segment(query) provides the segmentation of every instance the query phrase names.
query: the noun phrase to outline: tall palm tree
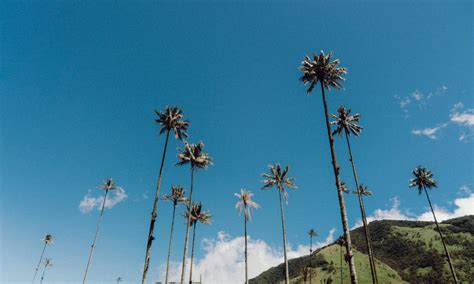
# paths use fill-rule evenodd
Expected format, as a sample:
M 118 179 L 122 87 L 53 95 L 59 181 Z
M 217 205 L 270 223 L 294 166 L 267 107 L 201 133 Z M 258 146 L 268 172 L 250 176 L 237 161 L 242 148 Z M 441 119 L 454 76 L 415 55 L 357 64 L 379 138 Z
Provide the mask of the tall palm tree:
M 212 163 L 212 159 L 208 153 L 203 152 L 204 145 L 201 141 L 197 144 L 189 144 L 185 142 L 185 148 L 178 148 L 179 153 L 177 156 L 179 160 L 175 165 L 177 166 L 181 166 L 189 164 L 191 171 L 191 179 L 190 192 L 188 200 L 188 204 L 192 204 L 192 199 L 194 180 L 194 172 L 198 169 L 207 169 Z M 189 213 L 187 223 L 183 256 L 181 278 L 181 284 L 184 284 L 184 280 L 186 267 L 186 263 L 188 252 L 188 245 L 189 233 L 191 222 L 191 216 Z
M 287 204 L 288 200 L 288 194 L 285 187 L 292 188 L 296 188 L 296 185 L 294 183 L 294 178 L 287 177 L 289 169 L 288 165 L 283 171 L 281 165 L 277 163 L 274 165 L 269 165 L 270 174 L 264 173 L 261 175 L 264 177 L 262 189 L 268 189 L 274 186 L 278 189 L 279 195 L 281 214 L 282 229 L 284 249 L 285 271 L 285 284 L 289 284 L 289 270 L 287 257 L 286 244 L 286 234 L 284 216 L 284 211 L 282 197 L 282 193 L 284 197 Z
M 414 178 L 409 180 L 409 187 L 417 187 L 419 194 L 421 195 L 423 191 L 424 191 L 428 200 L 432 214 L 444 248 L 450 268 L 454 282 L 458 284 L 458 281 L 450 255 L 438 223 L 427 189 L 431 189 L 437 186 L 437 181 L 433 177 L 433 173 L 429 170 L 421 166 L 417 166 L 413 171 Z
M 251 218 L 251 212 L 253 208 L 257 209 L 261 206 L 252 200 L 253 194 L 249 191 L 242 188 L 240 194 L 238 193 L 233 194 L 239 199 L 235 205 L 236 208 L 239 209 L 239 215 L 243 210 L 244 214 L 244 227 L 245 249 L 245 283 L 248 284 L 248 261 L 247 238 L 247 223 Z
M 316 230 L 314 229 L 310 229 L 308 232 L 308 234 L 310 238 L 310 246 L 309 263 L 309 276 L 310 284 L 311 284 L 312 279 L 310 269 L 311 271 L 312 265 L 312 252 L 313 254 L 312 245 L 312 238 L 318 236 L 318 234 Z
M 347 73 L 347 69 L 343 67 L 338 67 L 339 61 L 338 59 L 331 61 L 332 52 L 329 52 L 326 56 L 322 50 L 319 55 L 314 53 L 312 59 L 307 55 L 301 64 L 300 69 L 302 71 L 302 75 L 300 78 L 304 85 L 310 85 L 307 91 L 307 96 L 311 93 L 319 81 L 321 89 L 327 132 L 331 155 L 333 169 L 338 196 L 342 224 L 346 243 L 346 247 L 349 263 L 351 278 L 351 283 L 357 283 L 357 278 L 354 260 L 353 258 L 352 247 L 350 236 L 350 231 L 348 223 L 343 192 L 341 188 L 341 182 L 339 176 L 339 171 L 340 169 L 337 162 L 333 136 L 331 130 L 328 110 L 325 92 L 325 89 L 330 89 L 330 87 L 334 87 L 336 89 L 342 89 L 341 81 L 344 81 L 343 75 Z
M 46 234 L 42 241 L 44 242 L 44 245 L 40 257 L 39 261 L 35 270 L 35 273 L 32 282 L 33 284 L 35 281 L 35 279 L 37 275 L 37 273 L 41 264 L 46 247 L 47 246 L 54 244 L 54 239 L 53 235 L 48 233 L 49 234 Z
M 87 282 L 86 281 L 88 273 L 89 268 L 96 245 L 96 243 L 100 227 L 104 211 L 108 193 L 110 190 L 114 190 L 118 188 L 117 187 L 114 181 L 110 178 L 108 178 L 99 188 L 105 191 L 102 204 L 101 210 L 98 221 L 95 234 L 88 259 L 88 261 L 86 267 L 85 274 L 84 272 L 83 284 Z
M 159 197 L 165 159 L 168 145 L 169 137 L 171 130 L 174 134 L 175 138 L 181 141 L 188 136 L 186 132 L 189 126 L 189 122 L 183 119 L 182 110 L 175 106 L 167 106 L 164 112 L 154 110 L 158 118 L 154 121 L 160 125 L 160 134 L 166 133 L 165 143 L 164 145 L 160 168 L 157 183 L 150 224 L 146 250 L 145 260 L 142 278 L 142 284 L 145 284 L 151 255 L 151 248 L 154 237 L 154 229 L 157 216 L 157 205 Z
M 199 222 L 203 224 L 210 224 L 212 220 L 212 217 L 209 211 L 202 211 L 202 203 L 200 202 L 196 202 L 198 203 L 193 203 L 192 206 L 187 205 L 187 211 L 184 212 L 183 215 L 186 219 L 191 219 L 191 226 L 193 227 L 192 248 L 190 268 L 190 273 L 189 284 L 192 284 L 193 263 L 194 255 L 195 236 L 196 232 L 196 226 Z
M 171 189 L 171 193 L 170 195 L 166 194 L 163 196 L 163 200 L 168 201 L 172 201 L 173 205 L 172 223 L 171 224 L 169 243 L 168 250 L 167 264 L 166 269 L 165 284 L 169 283 L 168 282 L 169 270 L 169 264 L 171 252 L 172 240 L 173 233 L 174 227 L 175 216 L 176 208 L 179 203 L 185 202 L 188 200 L 187 199 L 183 197 L 185 193 L 183 187 L 179 186 L 172 186 Z
M 351 163 L 355 184 L 357 189 L 355 193 L 357 194 L 359 203 L 364 230 L 371 271 L 372 281 L 374 284 L 378 283 L 375 262 L 372 249 L 369 230 L 362 196 L 365 195 L 363 188 L 359 186 L 359 182 L 349 138 L 351 134 L 358 137 L 363 129 L 363 127 L 358 124 L 360 116 L 359 114 L 351 115 L 351 110 L 341 105 L 337 110 L 337 115 L 331 115 L 335 120 L 330 123 L 336 126 L 336 127 L 332 134 L 333 135 L 337 134 L 340 136 L 344 133 L 349 153 L 349 160 Z
M 51 258 L 45 258 L 43 271 L 42 274 L 40 281 L 40 284 L 42 284 L 47 267 L 49 267 L 53 265 L 51 261 Z

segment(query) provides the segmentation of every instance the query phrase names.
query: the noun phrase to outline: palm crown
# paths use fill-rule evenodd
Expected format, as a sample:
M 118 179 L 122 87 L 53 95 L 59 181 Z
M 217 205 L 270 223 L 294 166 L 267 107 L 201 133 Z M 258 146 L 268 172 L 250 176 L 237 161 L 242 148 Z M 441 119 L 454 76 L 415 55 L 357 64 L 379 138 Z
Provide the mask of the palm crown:
M 208 153 L 203 152 L 204 145 L 201 141 L 197 144 L 189 144 L 186 142 L 184 148 L 178 148 L 179 153 L 177 156 L 179 160 L 175 165 L 180 166 L 190 163 L 192 168 L 201 168 L 206 169 L 210 165 L 212 165 L 212 159 Z
M 190 213 L 190 226 L 194 225 L 194 223 L 199 222 L 203 224 L 210 224 L 212 221 L 212 216 L 209 211 L 202 211 L 202 203 L 200 202 L 196 202 L 191 205 L 191 209 L 187 204 L 188 209 L 184 212 L 183 217 L 184 215 L 187 219 L 188 218 Z
M 341 135 L 343 130 L 347 135 L 353 134 L 358 137 L 361 131 L 362 131 L 363 127 L 357 124 L 360 118 L 360 114 L 351 115 L 351 110 L 347 109 L 343 106 L 340 106 L 337 110 L 338 114 L 336 115 L 332 114 L 332 117 L 336 119 L 330 123 L 336 125 L 336 129 L 333 131 L 333 135 L 337 133 L 337 134 Z
M 289 188 L 297 188 L 294 182 L 294 178 L 288 177 L 287 176 L 289 169 L 288 165 L 283 172 L 279 163 L 273 165 L 269 165 L 270 174 L 264 173 L 262 175 L 265 179 L 262 181 L 264 184 L 261 189 L 267 189 L 272 187 L 275 185 L 284 195 L 286 202 L 288 199 L 288 194 L 285 188 L 285 186 Z
M 166 194 L 163 196 L 163 200 L 168 201 L 172 201 L 174 205 L 177 205 L 179 203 L 188 201 L 187 200 L 187 198 L 183 197 L 185 193 L 183 187 L 173 185 L 171 188 L 171 194 Z
M 52 245 L 54 242 L 54 238 L 52 234 L 46 234 L 44 238 L 43 239 L 44 242 L 48 245 Z
M 256 209 L 260 207 L 257 203 L 252 200 L 252 198 L 254 194 L 247 190 L 243 189 L 242 188 L 240 194 L 238 193 L 233 194 L 238 198 L 238 202 L 234 205 L 238 209 L 240 214 L 243 210 L 244 211 L 245 219 L 247 220 L 251 219 L 251 212 L 254 207 Z
M 183 119 L 182 110 L 175 106 L 167 106 L 164 112 L 154 110 L 158 117 L 158 118 L 154 121 L 160 125 L 160 134 L 173 130 L 174 134 L 177 139 L 182 140 L 188 136 L 186 132 L 189 126 L 189 121 Z
M 45 266 L 53 266 L 52 261 L 52 259 L 50 258 L 45 258 L 44 263 Z
M 318 234 L 316 230 L 314 229 L 310 229 L 308 232 L 308 234 L 310 237 L 314 237 L 318 236 Z
M 414 174 L 415 178 L 409 180 L 409 186 L 412 187 L 417 187 L 419 191 L 419 194 L 421 194 L 423 189 L 426 188 L 430 189 L 433 187 L 437 187 L 437 182 L 433 178 L 433 173 L 429 170 L 421 166 L 417 166 L 413 171 L 413 176 Z
M 360 184 L 358 190 L 359 191 L 353 191 L 354 194 L 359 194 L 363 195 L 368 196 L 372 195 L 372 192 L 368 190 L 368 186 L 363 184 Z
M 341 181 L 341 190 L 345 193 L 349 193 L 350 190 L 349 189 L 347 185 L 344 181 Z
M 108 179 L 104 181 L 102 185 L 99 186 L 100 189 L 107 190 L 113 190 L 117 188 L 115 182 L 110 178 L 108 178 Z
M 323 87 L 328 89 L 331 87 L 338 89 L 342 89 L 341 81 L 346 80 L 341 76 L 347 73 L 347 69 L 343 67 L 336 66 L 341 62 L 337 59 L 332 61 L 331 62 L 332 52 L 329 52 L 326 56 L 322 50 L 319 54 L 313 53 L 313 60 L 309 56 L 305 56 L 305 58 L 302 62 L 300 68 L 303 74 L 300 79 L 305 85 L 310 84 L 310 85 L 307 91 L 307 96 L 312 91 L 319 81 L 323 86 Z

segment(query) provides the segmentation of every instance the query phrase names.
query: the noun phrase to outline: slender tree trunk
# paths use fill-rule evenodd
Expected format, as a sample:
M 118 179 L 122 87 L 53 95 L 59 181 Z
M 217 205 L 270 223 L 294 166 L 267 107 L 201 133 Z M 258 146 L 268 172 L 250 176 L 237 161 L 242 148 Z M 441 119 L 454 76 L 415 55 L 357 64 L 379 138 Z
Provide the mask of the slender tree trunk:
M 353 157 L 350 143 L 348 133 L 344 130 L 347 144 L 349 152 L 352 169 L 358 197 L 363 224 L 368 254 L 371 271 L 372 280 L 373 284 L 377 284 L 378 280 L 376 270 L 375 262 L 372 249 L 369 229 L 367 221 L 361 192 L 359 190 L 359 182 L 355 164 Z
M 245 244 L 245 284 L 248 284 L 248 259 L 247 242 L 247 218 L 245 214 L 244 215 L 244 226 Z M 247 208 L 243 209 L 246 210 L 247 210 Z M 246 212 L 248 211 L 243 211 Z M 245 206 L 246 208 L 246 205 Z
M 289 270 L 287 257 L 286 244 L 286 232 L 284 218 L 284 211 L 282 198 L 281 193 L 280 187 L 279 189 L 278 187 L 280 202 L 281 215 L 282 227 L 283 239 L 284 251 L 285 271 L 285 284 L 289 284 Z
M 191 166 L 191 183 L 190 196 L 188 202 L 189 202 L 188 217 L 186 231 L 184 249 L 182 265 L 181 281 L 179 283 L 184 284 L 184 280 L 186 268 L 186 264 L 188 251 L 188 244 L 189 234 L 191 219 L 192 196 L 193 190 L 194 176 L 194 172 L 195 170 L 193 166 Z
M 43 282 L 45 273 L 47 266 L 46 264 L 45 264 L 42 274 L 40 282 L 40 284 L 44 283 Z
M 168 130 L 166 136 L 165 143 L 162 156 L 161 164 L 158 177 L 157 184 L 152 212 L 147 243 L 145 260 L 142 277 L 141 283 L 144 284 L 146 283 L 147 271 L 148 273 L 150 258 L 152 242 L 155 239 L 153 234 L 157 215 L 157 203 L 158 203 L 162 177 L 164 165 L 167 149 L 169 138 L 170 130 Z
M 195 238 L 196 230 L 197 220 L 195 220 L 193 227 L 192 247 L 191 257 L 190 268 L 190 273 L 189 284 L 192 284 L 192 280 L 193 266 L 194 252 Z
M 43 248 L 39 261 L 35 270 L 35 272 L 32 282 L 32 284 L 34 283 L 41 263 L 45 250 L 45 249 L 47 245 L 46 240 Z
M 176 208 L 177 204 L 174 204 L 173 209 L 172 221 L 171 226 L 169 243 L 167 261 L 166 273 L 165 280 L 165 284 L 169 283 L 168 282 L 169 268 L 170 257 L 171 253 L 172 239 L 174 227 L 175 215 Z
M 325 93 L 324 89 L 324 85 L 321 81 L 321 89 L 324 108 L 327 130 L 331 154 L 333 168 L 338 195 L 342 225 L 343 226 L 345 242 L 349 265 L 351 279 L 351 283 L 357 283 L 357 278 L 351 243 L 350 232 L 348 224 L 344 198 L 339 177 L 339 168 L 337 163 L 335 150 L 334 147 L 334 141 L 331 130 Z
M 95 249 L 96 245 L 96 243 L 100 227 L 104 211 L 106 199 L 109 190 L 107 189 L 106 189 L 102 205 L 101 211 L 97 225 L 94 239 L 92 244 L 88 260 L 86 267 L 85 274 L 84 272 L 83 284 L 87 282 L 86 281 L 90 264 L 92 259 L 93 253 Z
M 340 248 L 340 262 L 341 266 L 340 268 L 341 280 L 341 284 L 343 284 L 343 247 L 341 243 Z
M 309 280 L 310 284 L 312 283 L 311 269 L 312 267 L 312 236 L 310 236 L 310 247 L 309 264 Z
M 430 206 L 434 219 L 435 223 L 441 239 L 447 258 L 449 264 L 453 279 L 455 283 L 459 283 L 453 266 L 452 260 L 449 253 L 448 249 L 445 242 L 436 217 L 432 205 L 429 195 L 425 187 L 423 187 Z

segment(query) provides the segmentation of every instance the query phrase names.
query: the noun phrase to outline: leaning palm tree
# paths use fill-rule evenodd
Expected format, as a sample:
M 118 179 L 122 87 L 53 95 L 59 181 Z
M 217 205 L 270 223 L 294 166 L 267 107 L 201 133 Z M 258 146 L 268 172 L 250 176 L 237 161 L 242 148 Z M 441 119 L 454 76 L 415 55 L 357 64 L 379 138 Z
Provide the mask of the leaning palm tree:
M 185 148 L 178 148 L 179 153 L 177 156 L 179 160 L 175 165 L 178 166 L 182 166 L 188 164 L 190 165 L 191 173 L 191 179 L 190 192 L 188 200 L 188 204 L 192 204 L 192 199 L 194 180 L 194 174 L 197 169 L 207 169 L 212 163 L 212 159 L 208 153 L 203 152 L 204 144 L 201 142 L 197 144 L 189 144 L 185 142 Z M 191 216 L 189 213 L 187 222 L 186 231 L 184 249 L 182 265 L 181 280 L 181 284 L 184 284 L 184 280 L 186 267 L 186 263 L 188 252 L 188 245 L 189 233 L 191 222 Z
M 311 273 L 310 271 L 312 267 L 312 251 L 313 253 L 312 246 L 312 241 L 313 237 L 319 236 L 316 230 L 314 229 L 310 229 L 308 232 L 308 234 L 310 238 L 310 246 L 309 263 L 309 280 L 310 284 L 311 284 L 312 279 L 311 277 Z
M 166 133 L 165 143 L 164 145 L 160 168 L 157 183 L 150 224 L 148 237 L 146 251 L 144 267 L 142 277 L 142 284 L 146 283 L 146 278 L 149 266 L 152 243 L 154 239 L 154 229 L 157 216 L 157 205 L 159 197 L 162 176 L 169 138 L 170 132 L 173 132 L 176 139 L 182 140 L 188 136 L 186 132 L 189 126 L 189 122 L 183 119 L 182 110 L 174 106 L 167 106 L 164 112 L 154 110 L 158 117 L 158 118 L 154 121 L 160 125 L 160 134 Z
M 47 246 L 54 244 L 54 239 L 53 235 L 49 234 L 46 234 L 42 241 L 44 242 L 44 244 L 41 255 L 39 261 L 35 270 L 34 276 L 32 282 L 33 283 L 34 283 L 37 275 L 37 273 L 41 264 L 46 247 Z
M 51 258 L 45 258 L 43 271 L 42 274 L 40 281 L 40 284 L 42 284 L 44 279 L 44 277 L 47 267 L 53 266 L 52 261 L 51 263 Z
M 172 201 L 173 205 L 173 210 L 169 241 L 168 252 L 165 281 L 165 284 L 169 283 L 168 282 L 169 270 L 169 264 L 171 253 L 172 240 L 174 227 L 175 216 L 176 208 L 179 203 L 185 202 L 188 200 L 187 199 L 183 197 L 185 193 L 183 187 L 179 186 L 172 186 L 171 189 L 171 193 L 170 195 L 166 194 L 163 196 L 163 200 L 168 201 Z
M 238 202 L 235 205 L 236 208 L 239 209 L 239 215 L 243 210 L 244 214 L 244 227 L 245 249 L 245 283 L 248 284 L 248 262 L 247 239 L 247 223 L 251 218 L 251 212 L 253 208 L 257 209 L 261 206 L 252 200 L 253 194 L 249 191 L 242 188 L 240 193 L 233 194 L 238 198 Z
M 282 197 L 282 193 L 287 203 L 288 199 L 288 194 L 285 187 L 292 188 L 296 188 L 296 185 L 294 183 L 294 178 L 287 177 L 289 169 L 288 165 L 282 172 L 281 164 L 277 164 L 268 166 L 270 173 L 263 173 L 262 176 L 264 177 L 262 189 L 268 189 L 276 186 L 278 190 L 280 203 L 281 215 L 282 229 L 284 250 L 285 272 L 285 284 L 289 284 L 289 270 L 287 257 L 286 244 L 286 234 L 284 216 L 284 211 Z
M 358 190 L 355 192 L 358 196 L 359 203 L 364 230 L 369 260 L 371 271 L 371 275 L 373 284 L 379 283 L 378 282 L 374 258 L 370 238 L 370 234 L 369 230 L 362 196 L 365 195 L 363 188 L 359 186 L 359 182 L 349 138 L 350 134 L 358 137 L 363 129 L 363 127 L 358 124 L 360 116 L 359 114 L 355 114 L 351 115 L 351 110 L 341 105 L 337 110 L 337 115 L 331 115 L 335 120 L 330 123 L 336 126 L 336 127 L 332 134 L 333 135 L 338 134 L 340 137 L 344 132 L 345 139 L 347 144 L 349 155 L 349 161 L 351 162 L 352 170 L 356 187 Z
M 338 195 L 341 218 L 346 243 L 346 247 L 349 263 L 351 278 L 351 283 L 357 283 L 357 278 L 354 260 L 353 258 L 352 247 L 350 236 L 350 232 L 343 193 L 339 176 L 339 171 L 340 169 L 337 162 L 333 136 L 331 130 L 328 110 L 325 92 L 325 89 L 329 90 L 331 86 L 337 89 L 342 89 L 341 81 L 344 81 L 343 75 L 347 73 L 347 69 L 343 67 L 338 67 L 339 61 L 338 59 L 331 61 L 332 54 L 330 51 L 326 56 L 322 50 L 319 54 L 314 54 L 312 59 L 307 55 L 301 64 L 300 69 L 303 73 L 300 79 L 304 85 L 310 84 L 306 94 L 308 95 L 311 93 L 319 81 L 320 84 L 327 131 L 336 186 Z
M 444 248 L 450 268 L 454 282 L 458 284 L 458 281 L 449 252 L 444 239 L 437 220 L 427 189 L 432 189 L 433 187 L 437 187 L 437 181 L 433 177 L 433 173 L 429 170 L 421 166 L 417 166 L 412 172 L 415 177 L 409 180 L 409 187 L 417 187 L 419 194 L 421 195 L 423 191 L 424 191 L 428 200 L 432 214 Z
M 189 284 L 192 284 L 193 263 L 194 257 L 194 251 L 195 239 L 196 229 L 197 223 L 208 224 L 212 223 L 212 215 L 207 211 L 202 211 L 202 202 L 198 202 L 191 205 L 192 206 L 187 205 L 187 210 L 182 214 L 187 220 L 191 219 L 191 225 L 193 228 L 192 247 L 190 267 L 190 273 Z
M 100 227 L 104 211 L 108 193 L 110 190 L 114 190 L 118 188 L 117 187 L 114 181 L 110 178 L 108 178 L 99 188 L 105 191 L 102 204 L 101 210 L 96 228 L 95 236 L 94 237 L 87 263 L 86 268 L 83 279 L 83 284 L 87 282 L 86 281 L 88 273 L 89 268 L 96 245 L 96 243 Z

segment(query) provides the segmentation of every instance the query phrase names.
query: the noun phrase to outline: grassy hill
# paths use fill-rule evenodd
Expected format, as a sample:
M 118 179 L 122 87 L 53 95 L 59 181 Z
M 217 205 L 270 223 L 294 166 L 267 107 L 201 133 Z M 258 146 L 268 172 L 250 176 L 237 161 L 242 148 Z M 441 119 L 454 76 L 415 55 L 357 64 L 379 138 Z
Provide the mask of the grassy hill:
M 451 279 L 449 269 L 438 233 L 433 222 L 405 221 L 396 221 L 385 220 L 371 222 L 369 226 L 371 234 L 379 281 L 381 283 L 450 283 Z M 441 222 L 440 226 L 454 262 L 454 266 L 460 281 L 464 283 L 474 283 L 474 216 L 466 216 Z M 311 272 L 313 283 L 341 283 L 341 247 L 334 243 L 316 250 L 313 254 Z M 354 253 L 359 283 L 371 283 L 370 268 L 366 251 L 363 229 L 358 228 L 350 232 L 354 247 Z M 284 265 L 281 264 L 264 272 L 257 277 L 249 281 L 253 284 L 274 283 L 284 282 Z M 309 263 L 309 256 L 289 260 L 289 272 L 292 283 L 305 283 L 303 270 Z M 350 283 L 349 273 L 347 264 L 342 262 L 342 275 L 344 283 Z

